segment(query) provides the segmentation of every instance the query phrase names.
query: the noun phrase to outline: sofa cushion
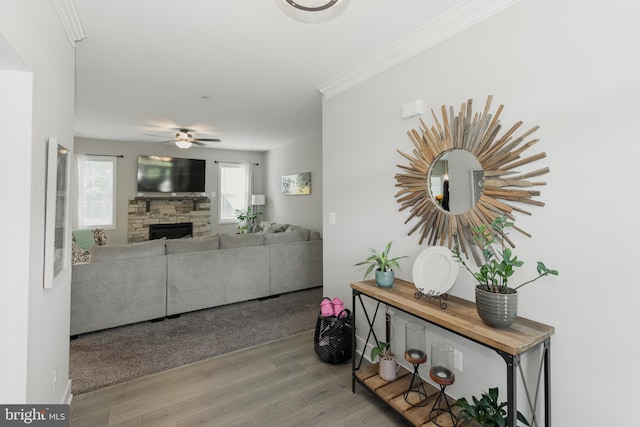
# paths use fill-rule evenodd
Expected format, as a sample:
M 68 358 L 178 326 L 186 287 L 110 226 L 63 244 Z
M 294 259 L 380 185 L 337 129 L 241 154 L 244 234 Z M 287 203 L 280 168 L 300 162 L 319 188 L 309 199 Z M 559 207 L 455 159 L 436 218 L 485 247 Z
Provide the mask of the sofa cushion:
M 219 249 L 225 249 L 246 247 L 257 246 L 263 246 L 263 234 L 237 234 L 233 235 L 227 234 L 221 234 L 219 237 Z
M 219 235 L 210 236 L 197 238 L 179 239 L 168 239 L 166 242 L 166 252 L 168 255 L 180 253 L 195 252 L 214 250 L 219 249 Z
M 286 243 L 301 242 L 309 240 L 310 231 L 306 229 L 290 232 L 276 233 L 264 234 L 264 244 L 267 245 Z
M 163 238 L 144 242 L 123 245 L 101 246 L 95 246 L 90 250 L 91 256 L 91 262 L 101 262 L 134 258 L 148 257 L 165 255 L 165 244 L 166 238 Z

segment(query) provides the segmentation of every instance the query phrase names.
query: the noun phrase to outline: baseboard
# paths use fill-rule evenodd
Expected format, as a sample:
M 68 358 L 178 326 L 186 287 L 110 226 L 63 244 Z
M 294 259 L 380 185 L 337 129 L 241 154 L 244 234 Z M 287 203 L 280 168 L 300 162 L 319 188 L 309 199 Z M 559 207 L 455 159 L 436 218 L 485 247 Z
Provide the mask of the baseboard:
M 73 396 L 71 390 L 72 381 L 70 378 L 67 383 L 63 397 L 62 404 L 69 404 L 70 406 Z

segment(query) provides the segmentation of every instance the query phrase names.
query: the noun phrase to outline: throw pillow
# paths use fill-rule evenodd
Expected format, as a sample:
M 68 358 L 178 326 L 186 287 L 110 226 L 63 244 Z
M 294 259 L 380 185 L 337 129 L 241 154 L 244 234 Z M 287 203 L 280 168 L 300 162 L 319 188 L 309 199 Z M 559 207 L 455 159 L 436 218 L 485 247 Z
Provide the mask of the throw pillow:
M 86 263 L 90 261 L 90 255 L 89 251 L 81 249 L 75 241 L 76 240 L 72 239 L 72 265 L 82 263 Z
M 95 244 L 99 246 L 107 246 L 110 244 L 109 240 L 104 231 L 104 229 L 97 228 L 92 230 L 94 236 Z
M 276 233 L 285 232 L 289 225 L 290 224 L 282 224 L 275 223 L 271 224 L 263 230 L 265 234 L 270 233 Z
M 310 241 L 317 240 L 322 240 L 320 232 L 316 231 L 310 231 L 309 238 Z
M 93 232 L 88 229 L 79 229 L 77 230 L 73 230 L 72 233 L 73 238 L 79 248 L 86 251 L 93 247 L 96 243 Z

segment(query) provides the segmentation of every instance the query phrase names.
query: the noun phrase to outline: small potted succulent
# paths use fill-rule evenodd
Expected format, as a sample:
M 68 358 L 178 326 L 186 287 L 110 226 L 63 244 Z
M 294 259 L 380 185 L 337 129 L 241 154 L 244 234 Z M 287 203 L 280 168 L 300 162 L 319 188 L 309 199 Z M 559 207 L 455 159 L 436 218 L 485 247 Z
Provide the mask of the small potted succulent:
M 464 396 L 456 402 L 456 406 L 462 408 L 458 415 L 458 421 L 476 421 L 483 427 L 504 427 L 507 425 L 506 420 L 507 413 L 504 407 L 507 406 L 507 402 L 498 403 L 498 398 L 499 390 L 496 386 L 495 388 L 490 388 L 488 393 L 483 393 L 480 399 L 472 396 L 473 404 L 470 404 Z M 523 414 L 517 411 L 517 420 L 529 427 L 530 424 Z
M 366 278 L 375 268 L 375 279 L 378 286 L 387 288 L 392 287 L 395 279 L 394 267 L 400 269 L 398 260 L 402 258 L 406 258 L 406 256 L 402 256 L 394 258 L 389 258 L 390 249 L 393 242 L 389 242 L 383 251 L 379 252 L 373 249 L 370 249 L 371 256 L 364 260 L 354 265 L 356 266 L 365 265 L 369 265 L 365 273 L 363 278 Z
M 390 343 L 380 341 L 378 346 L 372 348 L 371 355 L 371 361 L 374 362 L 375 358 L 379 356 L 379 376 L 386 381 L 393 381 L 397 378 L 398 366 L 396 358 L 390 347 Z
M 517 316 L 517 290 L 521 287 L 549 275 L 558 275 L 558 271 L 550 269 L 542 262 L 537 261 L 537 276 L 532 279 L 513 287 L 509 285 L 509 279 L 514 273 L 516 268 L 521 267 L 524 263 L 505 245 L 506 229 L 513 226 L 513 222 L 508 221 L 507 216 L 499 216 L 494 219 L 489 227 L 483 224 L 473 229 L 474 239 L 481 249 L 484 261 L 478 272 L 473 272 L 463 259 L 458 247 L 453 247 L 453 257 L 477 280 L 476 291 L 476 301 L 478 313 L 484 322 L 490 326 L 497 328 L 506 328 L 514 322 Z M 499 243 L 499 248 L 492 247 L 493 243 Z

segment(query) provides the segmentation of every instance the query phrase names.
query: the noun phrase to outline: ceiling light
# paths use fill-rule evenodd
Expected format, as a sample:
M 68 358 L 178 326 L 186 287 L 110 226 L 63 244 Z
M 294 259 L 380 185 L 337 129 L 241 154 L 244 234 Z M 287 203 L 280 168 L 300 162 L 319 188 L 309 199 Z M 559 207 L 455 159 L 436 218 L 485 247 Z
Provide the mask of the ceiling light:
M 294 19 L 302 22 L 311 23 L 317 23 L 329 21 L 342 13 L 348 5 L 349 0 L 276 0 L 281 10 Z
M 176 139 L 179 140 L 183 141 L 187 141 L 190 139 L 191 135 L 188 133 L 180 131 L 176 133 Z
M 192 143 L 186 140 L 178 139 L 175 143 L 176 146 L 182 149 L 186 149 L 191 147 L 192 145 Z

